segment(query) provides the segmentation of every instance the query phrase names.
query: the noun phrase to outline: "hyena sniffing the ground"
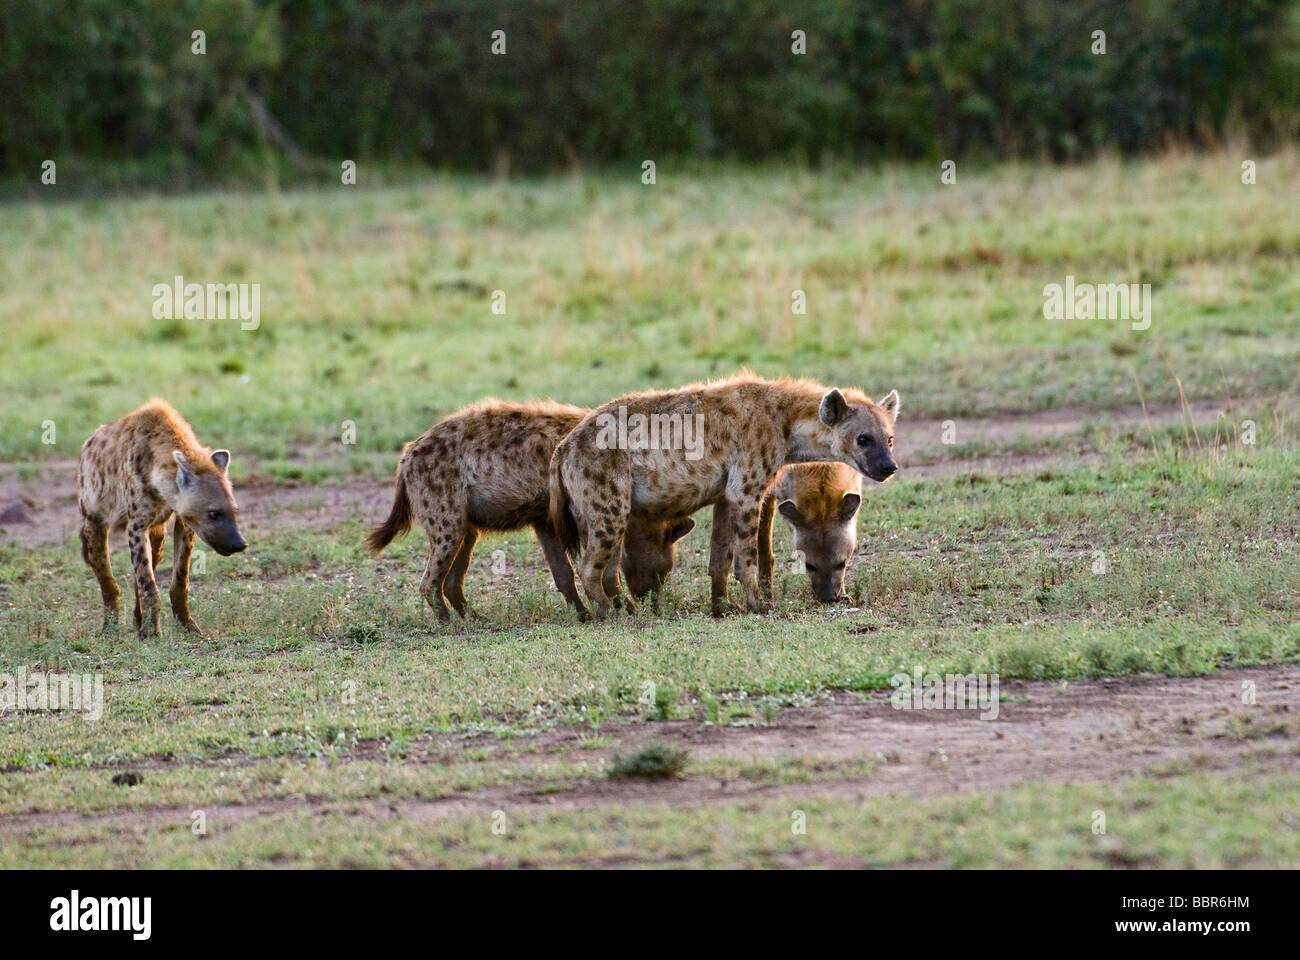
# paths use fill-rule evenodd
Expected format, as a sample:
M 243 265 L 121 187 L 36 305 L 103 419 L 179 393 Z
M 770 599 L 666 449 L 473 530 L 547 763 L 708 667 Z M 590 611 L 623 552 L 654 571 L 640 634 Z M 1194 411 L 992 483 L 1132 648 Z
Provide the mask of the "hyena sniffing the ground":
M 463 580 L 475 545 L 482 530 L 507 531 L 532 526 L 559 591 L 581 614 L 586 612 L 575 587 L 572 567 L 548 517 L 548 467 L 557 444 L 587 413 L 587 409 L 548 401 L 514 404 L 488 400 L 448 416 L 405 447 L 398 465 L 395 498 L 389 518 L 368 537 L 369 548 L 376 554 L 418 519 L 428 535 L 429 555 L 421 592 L 443 621 L 449 619 L 447 600 L 462 617 L 466 612 Z M 688 517 L 652 523 L 638 523 L 629 529 L 622 557 L 623 571 L 634 591 L 657 590 L 675 562 L 676 542 L 693 528 L 695 522 Z
M 787 463 L 831 460 L 845 463 L 881 483 L 898 469 L 891 454 L 898 395 L 893 391 L 877 405 L 859 390 L 842 391 L 804 380 L 769 381 L 748 373 L 725 380 L 624 396 L 595 409 L 558 445 L 550 467 L 551 520 L 569 548 L 582 554 L 580 573 L 586 593 L 603 617 L 610 602 L 609 562 L 620 550 L 631 518 L 656 520 L 689 515 L 709 504 L 715 505 L 709 565 L 715 613 L 720 613 L 726 598 L 726 583 L 733 556 L 750 611 L 762 609 L 758 572 L 758 532 L 761 503 L 780 467 Z M 642 422 L 685 422 L 698 417 L 704 432 L 696 449 L 686 451 L 662 444 L 612 443 L 604 425 L 617 415 L 620 423 L 639 416 Z
M 770 587 L 773 569 L 772 528 L 774 513 L 779 512 L 791 528 L 794 538 L 794 550 L 802 554 L 814 594 L 821 603 L 846 599 L 844 584 L 847 565 L 857 546 L 857 518 L 861 500 L 861 474 L 842 463 L 809 463 L 791 465 L 782 469 L 762 505 L 759 535 L 759 581 Z
M 247 545 L 237 529 L 237 507 L 227 475 L 230 452 L 200 446 L 190 426 L 166 402 L 156 399 L 121 418 L 98 428 L 82 446 L 77 473 L 83 557 L 99 580 L 105 612 L 104 630 L 116 629 L 121 594 L 111 571 L 107 546 L 109 530 L 125 529 L 133 570 L 136 601 L 135 622 L 141 636 L 156 635 L 160 629 L 160 600 L 154 573 L 161 559 L 166 522 L 174 515 L 174 556 L 170 597 L 173 613 L 185 630 L 200 633 L 188 609 L 188 571 L 195 533 L 223 557 L 244 550 Z

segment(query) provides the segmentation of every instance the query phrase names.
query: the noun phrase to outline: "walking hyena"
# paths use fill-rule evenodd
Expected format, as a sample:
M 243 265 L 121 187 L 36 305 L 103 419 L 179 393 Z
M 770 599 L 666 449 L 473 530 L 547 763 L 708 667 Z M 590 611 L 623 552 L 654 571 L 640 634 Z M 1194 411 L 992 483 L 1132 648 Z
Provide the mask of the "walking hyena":
M 201 446 L 190 427 L 168 403 L 156 398 L 126 416 L 98 428 L 83 445 L 78 462 L 78 489 L 83 557 L 99 580 L 105 612 L 104 630 L 116 629 L 121 594 L 111 571 L 107 547 L 109 530 L 125 529 L 133 568 L 136 601 L 135 622 L 141 636 L 156 635 L 160 629 L 160 600 L 154 574 L 161 559 L 166 522 L 174 515 L 174 558 L 170 596 L 173 613 L 184 629 L 201 634 L 188 609 L 188 572 L 195 533 L 223 557 L 244 550 L 247 545 L 237 529 L 237 507 L 227 473 L 231 453 Z
M 596 408 L 558 445 L 550 467 L 551 519 L 568 548 L 583 555 L 579 571 L 588 597 L 603 617 L 609 606 L 608 564 L 623 543 L 630 517 L 653 520 L 689 515 L 709 504 L 715 505 L 709 565 L 715 613 L 720 613 L 726 598 L 726 583 L 733 554 L 750 611 L 762 609 L 757 568 L 757 539 L 761 502 L 780 466 L 790 462 L 833 460 L 849 464 L 875 481 L 884 481 L 898 469 L 891 455 L 898 394 L 893 391 L 877 405 L 859 390 L 838 391 L 807 380 L 767 381 L 747 372 L 722 381 L 623 396 Z M 683 451 L 672 444 L 632 442 L 634 433 L 612 435 L 609 427 L 616 417 L 619 423 L 696 423 L 702 433 L 698 449 Z
M 806 571 L 817 599 L 825 603 L 845 599 L 844 582 L 847 564 L 855 551 L 857 543 L 857 517 L 861 501 L 861 474 L 842 463 L 792 464 L 782 469 L 762 505 L 759 534 L 759 574 L 761 584 L 770 585 L 773 571 L 772 528 L 774 513 L 779 511 L 793 531 L 795 551 L 803 554 Z
M 560 593 L 582 614 L 587 613 L 575 588 L 572 567 L 548 517 L 548 466 L 557 444 L 589 412 L 583 408 L 547 401 L 519 405 L 488 400 L 453 413 L 404 448 L 397 470 L 395 498 L 389 518 L 369 534 L 368 545 L 376 554 L 417 520 L 426 528 L 430 553 L 420 591 L 442 620 L 450 619 L 446 601 L 463 617 L 466 611 L 463 581 L 473 550 L 482 530 L 507 531 L 532 526 Z M 637 590 L 647 592 L 660 586 L 675 562 L 676 542 L 695 526 L 689 517 L 654 523 L 640 523 L 629 530 L 623 557 L 624 574 Z

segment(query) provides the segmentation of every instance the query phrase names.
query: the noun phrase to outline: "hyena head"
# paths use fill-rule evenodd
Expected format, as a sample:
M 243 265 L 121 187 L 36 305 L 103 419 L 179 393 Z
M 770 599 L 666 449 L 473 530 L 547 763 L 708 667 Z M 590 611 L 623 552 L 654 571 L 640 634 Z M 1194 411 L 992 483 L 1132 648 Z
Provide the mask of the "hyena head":
M 639 598 L 661 588 L 675 563 L 677 542 L 694 528 L 695 520 L 687 517 L 671 522 L 652 522 L 630 519 L 625 532 L 621 567 L 627 588 L 633 596 Z
M 893 458 L 894 426 L 899 407 L 899 395 L 894 389 L 877 404 L 869 400 L 864 404 L 851 404 L 838 389 L 833 389 L 822 398 L 818 413 L 819 421 L 831 430 L 831 449 L 839 459 L 851 464 L 862 474 L 878 482 L 884 482 L 897 471 L 898 467 Z
M 191 463 L 180 450 L 174 450 L 173 454 L 178 466 L 176 481 L 179 492 L 175 508 L 178 515 L 198 536 L 220 555 L 227 556 L 244 550 L 247 544 L 237 529 L 237 507 L 227 475 L 230 453 L 226 450 L 216 450 L 211 455 L 211 464 Z
M 814 593 L 819 601 L 827 603 L 847 599 L 844 584 L 847 565 L 856 548 L 856 519 L 861 500 L 859 493 L 847 492 L 843 496 L 834 515 L 820 522 L 809 521 L 792 500 L 784 500 L 777 505 L 777 509 L 789 524 L 794 534 L 794 549 L 803 554 L 806 568 Z

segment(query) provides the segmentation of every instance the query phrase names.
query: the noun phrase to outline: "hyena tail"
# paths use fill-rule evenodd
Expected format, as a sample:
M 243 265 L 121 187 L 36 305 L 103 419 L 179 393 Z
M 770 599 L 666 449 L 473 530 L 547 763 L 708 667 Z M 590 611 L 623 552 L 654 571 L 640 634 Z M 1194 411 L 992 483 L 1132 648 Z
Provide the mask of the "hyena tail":
M 373 553 L 378 554 L 395 538 L 409 531 L 412 524 L 411 507 L 403 471 L 399 466 L 394 501 L 390 514 L 383 524 L 373 529 L 367 539 L 367 545 Z
M 562 455 L 562 446 L 552 459 L 549 476 L 550 505 L 549 510 L 549 518 L 552 527 L 568 554 L 572 557 L 578 556 L 581 549 L 579 530 L 570 506 L 568 494 L 563 481 L 561 469 Z

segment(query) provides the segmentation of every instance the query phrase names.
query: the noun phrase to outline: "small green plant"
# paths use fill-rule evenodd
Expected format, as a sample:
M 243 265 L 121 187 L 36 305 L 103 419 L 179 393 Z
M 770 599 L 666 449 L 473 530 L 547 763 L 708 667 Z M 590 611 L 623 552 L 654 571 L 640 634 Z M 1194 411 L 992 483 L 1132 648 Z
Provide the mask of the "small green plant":
M 758 705 L 758 714 L 760 722 L 766 726 L 771 726 L 778 718 L 782 710 L 782 706 L 779 700 L 773 697 L 767 697 L 760 701 Z
M 674 715 L 677 698 L 677 691 L 669 683 L 661 683 L 656 685 L 654 692 L 653 718 L 662 721 L 671 720 Z
M 719 699 L 709 691 L 705 690 L 700 692 L 700 699 L 704 709 L 705 722 L 717 725 L 720 721 L 721 715 Z
M 665 743 L 654 742 L 647 744 L 631 755 L 614 754 L 609 774 L 610 779 L 628 777 L 655 779 L 665 779 L 680 776 L 684 771 L 689 755 L 688 750 L 675 748 Z

